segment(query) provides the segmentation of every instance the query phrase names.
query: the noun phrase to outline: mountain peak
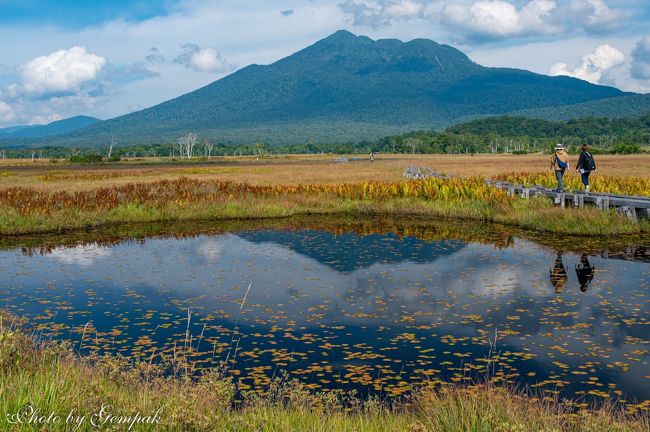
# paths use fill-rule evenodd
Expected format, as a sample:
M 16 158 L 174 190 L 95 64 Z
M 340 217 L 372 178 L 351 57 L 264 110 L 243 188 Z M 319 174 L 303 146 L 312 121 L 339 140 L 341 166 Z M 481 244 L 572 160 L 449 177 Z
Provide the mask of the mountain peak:
M 334 47 L 339 48 L 361 47 L 370 45 L 374 43 L 373 40 L 365 36 L 357 35 L 347 30 L 339 30 L 334 33 L 316 42 L 313 46 L 330 48 Z
M 359 36 L 347 30 L 342 29 L 337 31 L 323 39 L 320 41 L 341 42 L 356 42 L 362 39 L 369 39 L 364 36 Z

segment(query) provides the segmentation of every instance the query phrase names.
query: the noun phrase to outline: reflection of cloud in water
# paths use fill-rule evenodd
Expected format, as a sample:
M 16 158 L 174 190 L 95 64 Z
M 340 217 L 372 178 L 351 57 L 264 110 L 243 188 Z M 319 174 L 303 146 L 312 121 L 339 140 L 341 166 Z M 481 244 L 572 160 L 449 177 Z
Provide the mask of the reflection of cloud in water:
M 210 321 L 230 329 L 249 281 L 253 283 L 239 326 L 287 328 L 289 321 L 296 334 L 319 331 L 319 327 L 342 326 L 338 341 L 350 342 L 351 335 L 360 334 L 359 338 L 375 348 L 401 332 L 416 332 L 421 325 L 422 348 L 439 344 L 436 334 L 472 339 L 454 346 L 457 351 L 474 350 L 482 355 L 486 331 L 504 330 L 504 348 L 537 354 L 533 361 L 519 366 L 554 371 L 558 360 L 572 367 L 588 361 L 598 361 L 601 368 L 616 361 L 629 363 L 634 350 L 640 347 L 628 338 L 646 339 L 641 327 L 622 322 L 639 315 L 639 308 L 646 299 L 648 265 L 593 258 L 598 272 L 587 293 L 580 292 L 574 265 L 581 259 L 579 254 L 566 254 L 563 259 L 568 271 L 568 289 L 558 296 L 549 282 L 549 269 L 555 261 L 555 252 L 529 242 L 517 240 L 512 248 L 502 250 L 489 245 L 473 244 L 458 246 L 433 242 L 414 252 L 396 249 L 394 238 L 389 240 L 398 256 L 388 258 L 376 251 L 369 257 L 364 255 L 337 254 L 336 245 L 323 243 L 317 253 L 304 254 L 290 246 L 297 244 L 302 248 L 315 244 L 320 237 L 308 232 L 308 242 L 299 241 L 293 232 L 289 242 L 248 240 L 237 235 L 202 236 L 189 239 L 152 239 L 143 245 L 119 244 L 111 251 L 97 247 L 56 249 L 50 257 L 0 254 L 0 260 L 10 264 L 6 267 L 26 270 L 14 279 L 0 272 L 0 282 L 7 286 L 18 285 L 12 296 L 19 292 L 31 302 L 38 294 L 44 298 L 62 293 L 75 310 L 88 310 L 86 289 L 91 285 L 101 295 L 108 311 L 106 326 L 116 325 L 118 316 L 132 314 L 137 320 L 145 309 L 177 314 L 192 306 L 198 317 L 214 314 Z M 634 363 L 632 371 L 611 379 L 632 389 L 643 380 L 643 368 Z M 295 341 L 277 335 L 278 346 L 289 349 Z M 95 321 L 104 318 L 95 302 L 89 312 Z M 43 280 L 57 280 L 57 286 L 38 292 Z M 353 256 L 356 265 L 341 265 L 335 261 Z M 139 330 L 149 335 L 151 328 L 130 326 L 135 338 Z M 401 349 L 386 354 L 399 359 L 406 355 Z M 156 315 L 146 324 L 153 328 L 162 321 Z M 52 265 L 50 258 L 55 259 L 74 268 Z M 262 347 L 265 341 L 254 339 Z
M 197 255 L 204 257 L 206 261 L 211 262 L 217 262 L 222 256 L 224 252 L 225 248 L 224 241 L 218 237 L 214 237 L 206 240 L 200 244 L 197 249 Z M 231 236 L 222 236 L 225 237 L 233 237 Z
M 108 248 L 95 245 L 84 245 L 71 248 L 61 247 L 53 249 L 51 253 L 47 256 L 64 264 L 74 266 L 87 267 L 91 266 L 103 258 L 108 257 L 112 254 L 112 251 Z

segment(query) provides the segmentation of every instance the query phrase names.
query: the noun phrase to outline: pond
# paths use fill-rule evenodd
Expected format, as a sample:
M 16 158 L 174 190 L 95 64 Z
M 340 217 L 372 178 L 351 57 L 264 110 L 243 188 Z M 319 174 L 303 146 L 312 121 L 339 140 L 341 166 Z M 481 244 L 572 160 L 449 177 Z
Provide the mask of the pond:
M 242 389 L 262 390 L 272 378 L 283 374 L 301 379 L 315 389 L 345 388 L 389 397 L 401 395 L 418 383 L 471 382 L 486 379 L 528 386 L 537 392 L 584 399 L 611 396 L 637 403 L 650 399 L 649 336 L 650 241 L 635 239 L 611 246 L 585 239 L 533 238 L 501 227 L 378 221 L 337 223 L 269 223 L 253 222 L 176 232 L 174 228 L 141 235 L 82 234 L 82 238 L 33 237 L 23 243 L 3 243 L 0 252 L 0 307 L 28 318 L 42 336 L 70 340 L 79 352 L 112 352 L 148 362 L 188 352 L 197 368 L 225 364 Z

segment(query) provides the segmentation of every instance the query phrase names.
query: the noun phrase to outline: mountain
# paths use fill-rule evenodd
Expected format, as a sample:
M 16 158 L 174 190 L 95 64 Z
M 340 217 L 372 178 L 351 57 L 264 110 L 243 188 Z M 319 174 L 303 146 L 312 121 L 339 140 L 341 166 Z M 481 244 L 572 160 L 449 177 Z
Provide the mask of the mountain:
M 424 39 L 417 39 L 407 42 L 391 39 L 374 40 L 345 31 L 338 32 L 292 55 L 267 66 L 251 65 L 193 92 L 144 110 L 119 117 L 46 141 L 50 145 L 107 145 L 112 135 L 122 144 L 174 142 L 180 135 L 191 131 L 219 143 L 247 143 L 263 141 L 273 144 L 358 141 L 418 129 L 442 128 L 462 117 L 501 114 L 521 110 L 568 105 L 627 95 L 618 89 L 595 85 L 570 77 L 551 77 L 517 69 L 482 67 L 455 48 Z
M 64 134 L 72 132 L 101 122 L 100 119 L 87 116 L 77 116 L 57 121 L 44 125 L 16 126 L 4 128 L 0 128 L 0 138 L 40 138 L 48 136 Z

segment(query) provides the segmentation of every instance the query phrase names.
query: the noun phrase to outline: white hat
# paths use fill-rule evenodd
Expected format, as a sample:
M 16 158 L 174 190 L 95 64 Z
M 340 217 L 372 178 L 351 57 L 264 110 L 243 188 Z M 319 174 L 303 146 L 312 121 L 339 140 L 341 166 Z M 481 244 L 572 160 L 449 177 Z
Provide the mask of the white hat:
M 557 145 L 556 143 L 555 150 L 564 150 L 564 148 L 562 144 L 558 143 Z

